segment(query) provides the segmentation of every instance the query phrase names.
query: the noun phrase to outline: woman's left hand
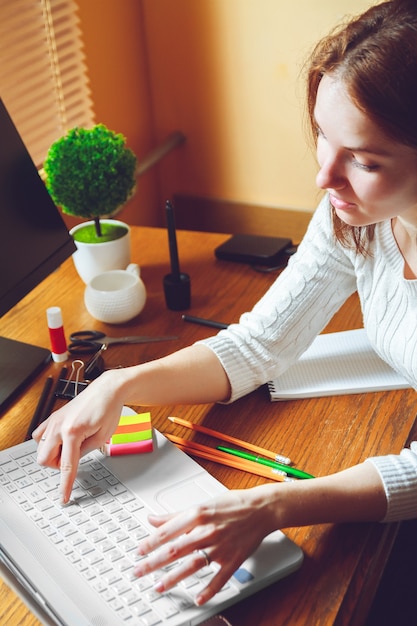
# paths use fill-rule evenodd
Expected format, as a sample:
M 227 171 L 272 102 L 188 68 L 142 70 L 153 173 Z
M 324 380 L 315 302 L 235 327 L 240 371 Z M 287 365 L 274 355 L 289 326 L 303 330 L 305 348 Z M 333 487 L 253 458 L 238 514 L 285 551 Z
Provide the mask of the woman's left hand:
M 241 564 L 257 547 L 265 536 L 274 530 L 274 516 L 270 510 L 272 497 L 269 484 L 251 489 L 230 491 L 221 496 L 177 514 L 157 516 L 150 516 L 149 520 L 157 529 L 153 534 L 140 542 L 138 552 L 141 556 L 150 555 L 140 561 L 135 568 L 135 575 L 140 577 L 159 569 L 180 558 L 182 562 L 175 568 L 165 573 L 154 586 L 155 591 L 163 592 L 168 590 L 212 561 L 220 564 L 220 569 L 195 599 L 197 605 L 203 605 L 221 589 Z

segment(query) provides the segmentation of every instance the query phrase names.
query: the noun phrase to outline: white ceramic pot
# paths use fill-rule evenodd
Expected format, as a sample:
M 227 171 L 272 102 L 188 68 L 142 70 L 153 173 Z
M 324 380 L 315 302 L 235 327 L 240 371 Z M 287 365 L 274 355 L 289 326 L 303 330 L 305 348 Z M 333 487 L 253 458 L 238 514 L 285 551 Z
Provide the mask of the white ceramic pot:
M 101 223 L 109 223 L 124 226 L 126 230 L 126 234 L 118 239 L 101 243 L 86 243 L 77 241 L 74 239 L 77 249 L 73 256 L 74 264 L 78 273 L 83 281 L 87 284 L 91 281 L 93 277 L 106 271 L 117 269 L 124 269 L 131 263 L 130 238 L 130 228 L 126 223 L 116 220 L 110 220 L 102 219 Z M 74 237 L 75 232 L 88 225 L 94 223 L 94 221 L 81 223 L 70 230 L 70 234 Z
M 97 275 L 90 281 L 85 290 L 84 299 L 87 310 L 96 320 L 111 324 L 117 324 L 127 322 L 135 317 L 143 310 L 146 300 L 146 288 L 140 277 L 139 265 L 131 264 L 124 270 L 111 270 Z

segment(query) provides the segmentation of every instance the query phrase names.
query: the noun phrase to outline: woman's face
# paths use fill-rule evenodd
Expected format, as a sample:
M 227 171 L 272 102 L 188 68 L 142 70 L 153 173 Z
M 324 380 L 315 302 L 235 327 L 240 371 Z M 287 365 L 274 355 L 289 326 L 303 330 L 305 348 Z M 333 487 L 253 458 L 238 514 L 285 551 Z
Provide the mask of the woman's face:
M 342 80 L 325 74 L 320 83 L 316 97 L 315 116 L 318 131 L 317 156 L 320 169 L 315 180 L 319 187 L 328 191 L 331 203 L 340 219 L 351 226 L 364 226 L 397 216 L 402 216 L 408 221 L 417 225 L 417 151 L 408 146 L 396 142 L 388 137 L 361 111 L 356 107 L 349 97 Z

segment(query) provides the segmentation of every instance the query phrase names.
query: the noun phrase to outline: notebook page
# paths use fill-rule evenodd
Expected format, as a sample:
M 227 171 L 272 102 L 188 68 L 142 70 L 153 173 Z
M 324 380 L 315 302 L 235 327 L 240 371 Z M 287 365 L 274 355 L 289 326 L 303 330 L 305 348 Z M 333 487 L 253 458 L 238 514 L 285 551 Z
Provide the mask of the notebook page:
M 268 383 L 270 394 L 272 401 L 288 399 L 359 393 L 374 391 L 406 388 L 410 387 L 409 383 L 400 375 L 396 372 L 377 355 L 370 344 L 364 329 L 353 330 L 319 335 L 310 347 L 290 369 L 277 379 Z

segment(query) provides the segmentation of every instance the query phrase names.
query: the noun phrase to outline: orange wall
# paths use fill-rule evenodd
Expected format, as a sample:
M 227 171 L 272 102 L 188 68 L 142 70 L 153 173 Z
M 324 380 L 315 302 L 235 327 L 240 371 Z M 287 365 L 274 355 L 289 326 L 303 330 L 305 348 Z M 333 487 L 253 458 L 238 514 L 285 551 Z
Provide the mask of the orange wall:
M 144 157 L 155 145 L 149 86 L 148 83 L 144 33 L 141 1 L 136 0 L 77 0 L 79 15 L 93 98 L 96 122 L 105 124 L 113 130 L 124 134 L 128 144 L 134 151 L 139 159 Z M 157 188 L 156 171 L 150 170 L 139 179 L 137 193 L 124 210 L 121 217 L 130 223 L 153 225 L 157 224 Z
M 347 14 L 359 13 L 374 3 L 369 0 L 211 0 L 78 0 L 97 119 L 124 134 L 140 159 L 174 130 L 181 130 L 188 140 L 140 179 L 138 192 L 124 216 L 133 223 L 157 224 L 165 200 L 177 192 L 266 206 L 313 210 L 318 199 L 315 181 L 316 164 L 314 155 L 307 144 L 304 126 L 304 87 L 301 74 L 304 61 L 313 44 Z

